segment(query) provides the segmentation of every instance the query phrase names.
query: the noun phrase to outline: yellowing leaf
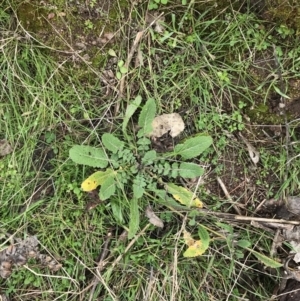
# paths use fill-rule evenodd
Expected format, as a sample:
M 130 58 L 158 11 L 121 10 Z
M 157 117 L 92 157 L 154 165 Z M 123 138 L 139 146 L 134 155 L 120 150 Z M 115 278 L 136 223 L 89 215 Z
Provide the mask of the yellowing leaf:
M 203 207 L 203 203 L 200 200 L 200 199 L 195 196 L 194 196 L 193 192 L 192 192 L 185 188 L 181 186 L 178 186 L 172 183 L 167 183 L 165 186 L 167 192 L 173 195 L 174 199 L 183 204 L 190 207 L 194 207 L 201 208 Z
M 84 191 L 91 191 L 97 188 L 98 186 L 103 184 L 107 177 L 111 176 L 116 172 L 111 169 L 107 169 L 104 171 L 98 171 L 94 173 L 84 181 L 82 182 L 81 187 L 83 190 Z
M 183 256 L 186 257 L 194 257 L 202 255 L 206 250 L 206 248 L 205 248 L 200 240 L 197 240 L 190 246 L 188 248 L 184 253 Z
M 191 233 L 185 230 L 183 230 L 183 236 L 185 243 L 189 246 L 193 245 L 195 242 L 196 241 L 192 238 Z
M 204 243 L 200 240 L 195 240 L 188 231 L 184 230 L 183 235 L 185 243 L 189 246 L 188 249 L 184 252 L 183 256 L 186 257 L 194 257 L 202 255 L 207 249 L 208 248 L 208 244 L 202 244 Z

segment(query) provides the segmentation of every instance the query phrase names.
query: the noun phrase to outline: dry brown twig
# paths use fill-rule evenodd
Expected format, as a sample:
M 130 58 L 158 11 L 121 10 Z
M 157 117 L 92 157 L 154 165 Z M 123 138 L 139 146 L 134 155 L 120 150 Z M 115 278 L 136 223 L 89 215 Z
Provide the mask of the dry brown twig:
M 236 204 L 235 204 L 230 195 L 225 185 L 219 176 L 218 178 L 217 176 L 217 180 L 223 191 L 227 199 L 232 205 L 232 206 L 236 212 L 240 215 L 242 215 L 240 210 Z
M 102 271 L 104 267 L 103 262 L 107 256 L 109 252 L 109 245 L 112 238 L 112 232 L 109 232 L 107 235 L 99 260 L 97 264 L 97 270 Z M 99 280 L 96 276 L 94 276 L 92 282 L 92 286 L 90 294 L 89 301 L 90 301 L 94 298 L 93 297 L 96 287 L 100 281 Z
M 247 216 L 237 215 L 228 213 L 216 212 L 204 209 L 199 209 L 199 213 L 200 212 L 206 215 L 214 216 L 227 220 L 235 221 L 239 222 L 249 222 L 254 221 L 266 223 L 270 223 L 277 224 L 275 223 L 281 224 L 300 225 L 300 221 L 296 221 L 280 219 L 267 218 L 263 218 Z
M 91 288 L 91 290 L 89 300 L 90 301 L 93 299 L 93 296 L 96 288 L 99 283 L 103 283 L 107 290 L 109 290 L 109 289 L 105 283 L 101 274 L 101 272 L 109 262 L 110 261 L 105 261 L 106 258 L 109 252 L 109 248 L 108 248 L 110 241 L 112 238 L 112 233 L 108 233 L 107 238 L 104 244 L 100 258 L 97 264 L 96 271 L 96 273 L 91 283 L 85 288 L 81 291 L 81 294 L 85 292 Z M 121 254 L 112 262 L 108 272 L 110 273 L 123 257 L 130 249 L 136 242 L 141 235 L 143 235 L 148 228 L 151 224 L 149 223 L 132 239 L 122 254 Z M 121 240 L 125 239 L 124 238 L 123 232 L 120 237 L 120 241 Z M 112 295 L 114 295 L 112 291 L 110 290 Z

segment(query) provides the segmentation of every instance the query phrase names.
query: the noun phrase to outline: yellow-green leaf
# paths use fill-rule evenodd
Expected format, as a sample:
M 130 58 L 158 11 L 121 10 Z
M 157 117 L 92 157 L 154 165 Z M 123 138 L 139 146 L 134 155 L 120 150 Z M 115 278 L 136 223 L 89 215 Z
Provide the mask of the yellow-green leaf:
M 202 255 L 207 249 L 208 248 L 208 244 L 206 243 L 204 243 L 200 240 L 194 240 L 190 233 L 188 231 L 184 230 L 183 233 L 185 243 L 188 245 L 188 249 L 184 252 L 183 256 L 186 257 L 194 257 Z
M 200 200 L 200 199 L 195 196 L 194 196 L 193 192 L 192 192 L 185 188 L 181 186 L 178 186 L 172 183 L 168 183 L 165 185 L 165 189 L 166 189 L 168 193 L 172 194 L 173 198 L 179 202 L 187 206 L 192 207 L 202 208 L 203 207 L 203 203 Z
M 104 171 L 98 171 L 94 173 L 90 176 L 84 181 L 82 182 L 81 187 L 83 190 L 84 191 L 91 191 L 97 188 L 98 186 L 103 184 L 107 177 L 114 175 L 115 173 L 116 172 L 111 169 L 107 169 Z
M 184 252 L 183 256 L 186 257 L 194 257 L 202 255 L 206 250 L 205 246 L 201 243 L 203 242 L 199 240 L 196 240 L 192 245 L 188 247 L 188 249 Z
M 186 245 L 187 244 L 189 246 L 193 245 L 195 243 L 195 239 L 193 239 L 193 238 L 190 232 L 189 232 L 185 230 L 183 230 L 183 237 Z

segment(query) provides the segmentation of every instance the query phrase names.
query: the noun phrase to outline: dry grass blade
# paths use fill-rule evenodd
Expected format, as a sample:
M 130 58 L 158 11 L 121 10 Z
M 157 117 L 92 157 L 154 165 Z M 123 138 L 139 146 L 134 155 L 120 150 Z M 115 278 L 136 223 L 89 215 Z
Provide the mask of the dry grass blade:
M 130 64 L 134 54 L 141 40 L 145 33 L 157 20 L 163 16 L 163 13 L 162 13 L 155 19 L 143 30 L 138 32 L 132 45 L 127 57 L 124 67 L 128 70 L 128 68 Z M 115 105 L 114 116 L 115 116 L 118 114 L 120 106 L 120 101 L 123 96 L 124 89 L 126 76 L 124 76 L 121 78 L 117 101 Z
M 228 200 L 232 205 L 235 211 L 240 215 L 242 215 L 240 210 L 233 200 L 232 199 L 225 185 L 219 176 L 218 178 L 217 176 L 217 180 L 221 187 L 225 195 Z

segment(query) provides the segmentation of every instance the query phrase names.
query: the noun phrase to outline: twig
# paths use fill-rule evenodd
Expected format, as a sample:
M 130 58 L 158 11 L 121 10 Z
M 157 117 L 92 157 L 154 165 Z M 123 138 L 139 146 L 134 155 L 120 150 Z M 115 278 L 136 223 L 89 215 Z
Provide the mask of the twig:
M 97 286 L 103 279 L 101 275 L 101 272 L 107 264 L 107 263 L 109 263 L 104 261 L 109 251 L 108 246 L 111 239 L 112 238 L 111 233 L 109 233 L 105 242 L 104 245 L 99 261 L 97 265 L 96 272 L 97 273 L 94 277 L 91 283 L 83 290 L 80 292 L 82 293 L 86 291 L 91 288 L 89 299 L 89 301 L 91 301 L 93 297 L 94 293 L 95 290 Z M 117 265 L 124 255 L 125 255 L 138 239 L 148 228 L 151 224 L 149 222 L 142 230 L 127 246 L 123 253 L 118 256 L 115 261 L 113 261 L 108 272 L 109 274 L 113 269 L 116 265 Z
M 278 241 L 279 243 L 280 235 L 280 231 L 281 233 L 280 229 L 277 229 L 275 234 L 273 240 L 270 252 L 270 254 L 273 258 L 277 253 L 277 248 L 279 244 Z
M 113 270 L 114 268 L 120 261 L 123 257 L 135 243 L 139 238 L 140 236 L 144 234 L 147 229 L 152 225 L 150 223 L 146 225 L 130 242 L 122 254 L 120 254 L 117 258 L 111 265 L 110 270 Z
M 242 215 L 240 209 L 236 206 L 229 193 L 228 192 L 228 191 L 220 177 L 217 177 L 217 180 L 223 191 L 225 195 L 228 200 L 232 205 L 235 211 L 240 215 Z
M 70 278 L 72 277 L 60 276 L 52 275 L 48 274 L 44 274 L 38 273 L 33 270 L 26 265 L 23 265 L 24 269 L 25 268 L 35 275 L 41 277 L 53 278 L 66 279 L 71 281 L 78 287 L 79 287 L 79 283 L 74 279 Z
M 265 218 L 254 217 L 238 215 L 228 213 L 214 212 L 209 210 L 203 209 L 199 209 L 199 212 L 207 215 L 220 217 L 221 218 L 230 220 L 241 221 L 249 222 L 253 221 L 271 223 L 278 223 L 296 225 L 300 225 L 300 221 L 290 221 L 281 219 Z
M 103 248 L 101 253 L 100 258 L 97 265 L 97 270 L 101 271 L 104 267 L 103 262 L 104 260 L 107 256 L 109 252 L 108 246 L 112 238 L 112 232 L 109 232 L 107 235 Z M 93 297 L 96 287 L 100 281 L 98 277 L 94 276 L 92 282 L 93 284 L 90 293 L 89 301 L 91 301 Z

